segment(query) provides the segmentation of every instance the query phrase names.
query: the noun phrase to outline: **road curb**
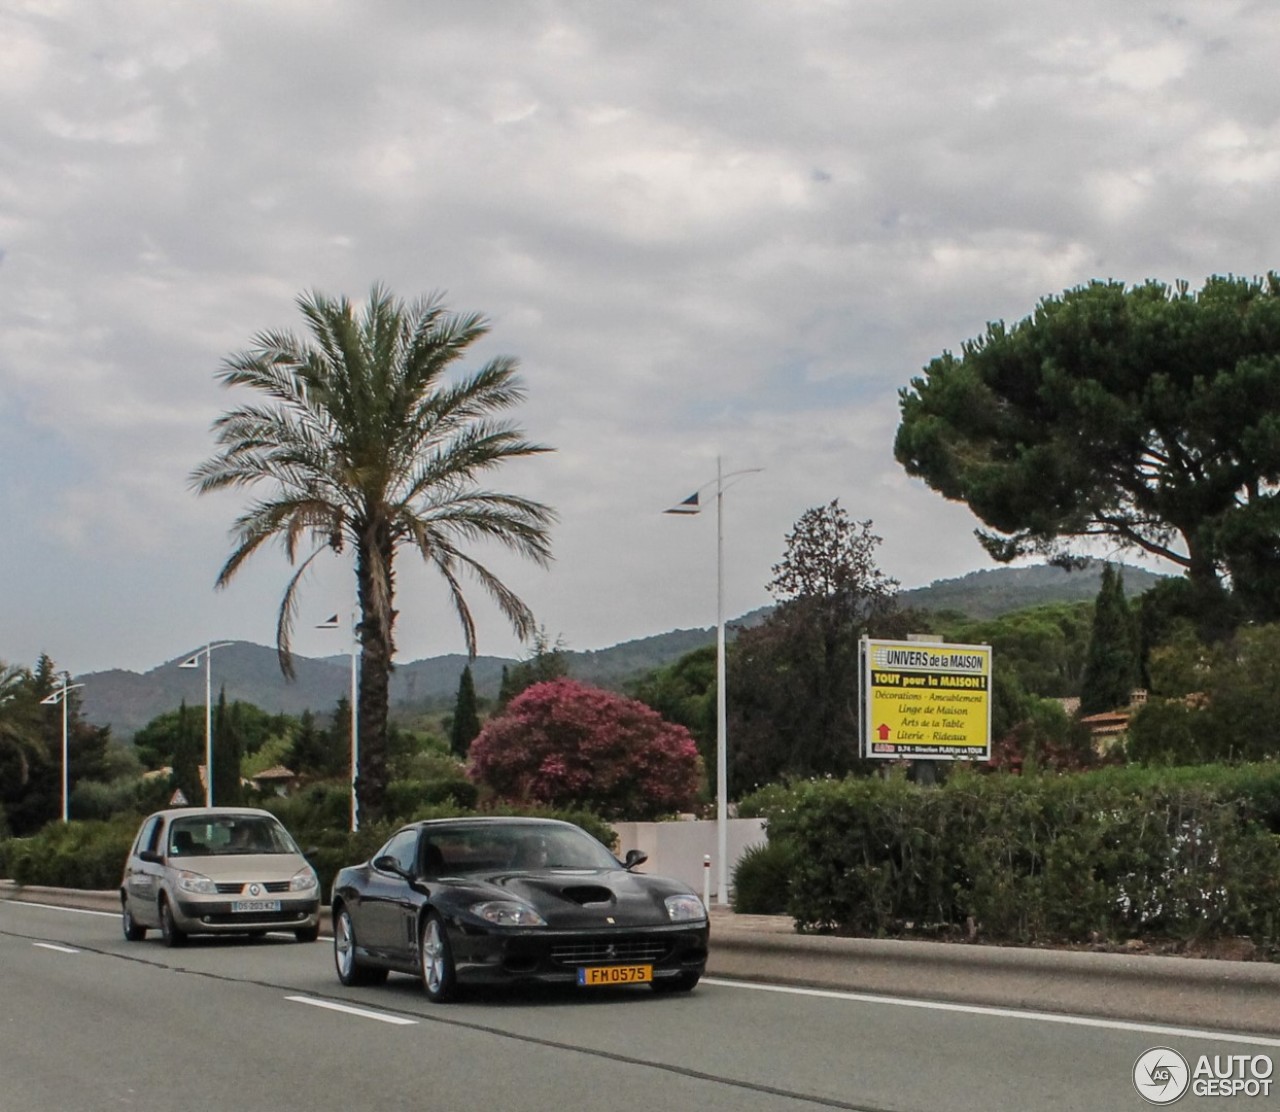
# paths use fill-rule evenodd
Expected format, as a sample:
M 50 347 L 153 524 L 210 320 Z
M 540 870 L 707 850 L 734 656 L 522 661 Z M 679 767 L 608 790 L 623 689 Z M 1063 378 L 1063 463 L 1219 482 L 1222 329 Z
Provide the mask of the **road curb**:
M 1079 1016 L 1280 1036 L 1280 965 L 1270 963 L 809 935 L 789 932 L 786 919 L 737 917 L 713 911 L 708 976 L 957 1004 L 1028 1009 Z M 118 912 L 119 893 L 24 886 L 0 880 L 0 899 Z M 326 908 L 321 917 L 322 934 L 331 932 Z
M 749 935 L 713 927 L 708 975 L 748 981 L 764 981 L 802 987 L 996 1008 L 1015 1008 L 1120 1021 L 1280 1035 L 1280 966 L 1265 963 L 879 940 L 768 934 Z

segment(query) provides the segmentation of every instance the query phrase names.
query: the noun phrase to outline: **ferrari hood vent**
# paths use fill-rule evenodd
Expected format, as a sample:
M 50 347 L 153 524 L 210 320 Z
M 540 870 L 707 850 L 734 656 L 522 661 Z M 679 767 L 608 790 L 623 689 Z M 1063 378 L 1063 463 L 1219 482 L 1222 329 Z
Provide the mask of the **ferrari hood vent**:
M 580 885 L 563 888 L 561 895 L 566 899 L 583 906 L 612 903 L 615 899 L 614 893 L 606 887 L 595 885 Z

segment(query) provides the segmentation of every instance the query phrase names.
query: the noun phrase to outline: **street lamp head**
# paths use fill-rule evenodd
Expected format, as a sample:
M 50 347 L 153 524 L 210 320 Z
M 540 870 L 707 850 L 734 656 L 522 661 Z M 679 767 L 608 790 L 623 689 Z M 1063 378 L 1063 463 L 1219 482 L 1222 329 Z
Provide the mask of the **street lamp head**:
M 677 505 L 662 511 L 666 514 L 696 514 L 700 512 L 700 492 L 696 492 Z
M 84 684 L 70 684 L 68 673 L 64 673 L 61 686 L 39 701 L 41 705 L 56 705 L 64 701 L 70 690 L 82 688 Z

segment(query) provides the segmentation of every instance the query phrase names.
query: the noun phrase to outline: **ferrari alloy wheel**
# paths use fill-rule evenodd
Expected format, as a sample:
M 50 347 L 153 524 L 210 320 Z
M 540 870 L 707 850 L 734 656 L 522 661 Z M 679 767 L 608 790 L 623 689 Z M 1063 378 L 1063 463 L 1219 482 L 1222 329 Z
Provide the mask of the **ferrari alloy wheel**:
M 443 923 L 439 916 L 433 913 L 428 916 L 421 933 L 420 955 L 421 973 L 426 994 L 433 1003 L 444 1003 L 456 998 L 456 973 L 447 934 Z
M 356 952 L 356 935 L 349 910 L 343 906 L 336 917 L 334 927 L 334 955 L 337 974 L 341 984 L 348 986 L 359 986 L 379 984 L 385 981 L 387 974 L 385 970 L 371 968 L 359 963 Z

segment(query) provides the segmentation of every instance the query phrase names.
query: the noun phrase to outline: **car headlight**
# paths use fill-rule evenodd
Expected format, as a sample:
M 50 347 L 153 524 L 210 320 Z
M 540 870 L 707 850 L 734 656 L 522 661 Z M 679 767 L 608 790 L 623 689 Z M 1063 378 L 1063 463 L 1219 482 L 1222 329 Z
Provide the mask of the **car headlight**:
M 545 919 L 531 905 L 518 901 L 500 901 L 485 902 L 473 905 L 470 909 L 472 914 L 493 925 L 508 927 L 535 927 L 547 925 Z
M 177 885 L 181 891 L 194 894 L 211 895 L 217 892 L 216 885 L 210 878 L 194 872 L 183 870 L 177 874 Z
M 309 891 L 318 887 L 318 878 L 316 872 L 308 865 L 296 873 L 289 882 L 289 890 L 293 892 Z
M 683 894 L 668 896 L 665 901 L 667 912 L 671 921 L 679 922 L 704 920 L 708 917 L 704 906 L 699 898 L 693 895 Z

